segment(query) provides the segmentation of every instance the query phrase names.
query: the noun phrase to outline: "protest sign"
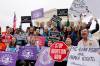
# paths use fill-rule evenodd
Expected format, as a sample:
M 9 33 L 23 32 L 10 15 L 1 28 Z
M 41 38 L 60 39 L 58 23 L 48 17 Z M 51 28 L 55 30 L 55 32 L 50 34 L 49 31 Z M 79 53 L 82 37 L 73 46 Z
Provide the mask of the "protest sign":
M 68 16 L 68 9 L 57 9 L 57 16 Z
M 31 23 L 31 16 L 21 16 L 21 23 Z
M 60 39 L 60 32 L 50 32 L 49 37 L 49 39 L 53 41 L 53 42 L 61 40 Z
M 54 66 L 54 62 L 51 58 L 49 52 L 50 54 L 50 48 L 48 47 L 44 47 L 41 51 L 37 60 L 35 66 Z
M 45 37 L 39 36 L 33 36 L 33 40 L 35 41 L 35 45 L 38 45 L 40 47 L 45 45 Z
M 62 62 L 66 57 L 67 59 L 68 50 L 68 46 L 63 42 L 57 42 L 53 43 L 50 47 L 50 56 L 51 56 L 53 60 L 60 62 Z
M 58 17 L 60 16 L 54 15 L 53 16 L 51 19 L 51 21 L 57 22 L 61 22 L 62 18 Z
M 100 0 L 86 0 L 86 3 L 90 11 L 92 12 L 93 16 L 95 16 L 95 17 L 100 19 L 100 8 L 98 8 L 100 5 Z
M 18 55 L 18 53 L 8 52 L 0 52 L 0 65 L 5 66 L 16 66 L 16 62 Z
M 70 13 L 77 17 L 80 17 L 80 14 L 85 13 L 86 15 L 89 14 L 88 6 L 86 4 L 85 0 L 74 0 L 70 9 L 69 8 L 69 13 Z
M 35 47 L 31 46 L 24 46 L 20 48 L 18 54 L 18 58 L 21 60 L 36 60 L 37 58 L 37 54 L 38 52 L 36 47 L 34 46 Z
M 39 9 L 38 9 L 31 12 L 31 18 L 34 19 L 40 18 L 44 16 L 44 12 L 43 8 Z
M 98 54 L 98 50 L 100 50 L 100 48 L 82 48 L 76 47 L 72 47 L 69 55 L 68 60 L 67 66 L 100 66 L 99 64 L 100 60 L 100 55 Z

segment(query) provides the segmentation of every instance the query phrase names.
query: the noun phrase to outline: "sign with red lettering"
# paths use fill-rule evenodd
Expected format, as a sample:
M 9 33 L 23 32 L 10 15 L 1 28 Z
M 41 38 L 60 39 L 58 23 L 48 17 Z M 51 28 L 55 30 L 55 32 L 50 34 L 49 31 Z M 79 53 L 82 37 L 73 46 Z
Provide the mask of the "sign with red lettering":
M 68 51 L 68 46 L 63 42 L 60 41 L 58 42 L 53 43 L 50 47 L 50 55 L 52 59 L 56 61 L 61 62 L 66 58 L 67 58 L 68 53 L 69 49 Z
M 40 47 L 45 45 L 45 37 L 39 36 L 33 36 L 33 40 L 36 42 L 34 43 Z

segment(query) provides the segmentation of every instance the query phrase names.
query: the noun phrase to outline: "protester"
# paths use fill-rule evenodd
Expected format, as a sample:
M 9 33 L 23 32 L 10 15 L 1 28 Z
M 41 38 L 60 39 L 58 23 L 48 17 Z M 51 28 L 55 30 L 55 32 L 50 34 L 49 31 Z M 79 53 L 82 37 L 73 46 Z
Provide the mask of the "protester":
M 36 30 L 34 33 L 35 36 L 41 36 L 40 31 L 41 30 L 37 29 Z
M 32 27 L 30 27 L 28 36 L 27 37 L 27 43 L 30 44 L 31 39 L 34 35 L 34 28 Z
M 56 61 L 54 65 L 55 66 L 67 66 L 67 58 L 69 57 L 67 57 L 63 60 L 65 61 L 59 62 Z M 65 42 L 69 49 L 70 51 L 72 44 L 72 40 L 70 36 L 67 37 Z
M 54 42 L 61 41 L 65 42 L 69 49 L 70 51 L 72 46 L 78 46 L 80 48 L 100 48 L 99 43 L 100 45 L 100 39 L 98 44 L 98 42 L 93 36 L 93 34 L 97 32 L 99 29 L 99 25 L 98 21 L 95 17 L 91 18 L 89 22 L 88 23 L 87 25 L 85 22 L 82 22 L 82 15 L 80 18 L 79 22 L 77 24 L 73 22 L 70 22 L 69 17 L 70 16 L 67 16 L 67 20 L 63 26 L 60 21 L 55 22 L 51 20 L 47 22 L 46 27 L 43 21 L 42 23 L 41 21 L 40 25 L 36 26 L 33 27 L 33 26 L 28 27 L 26 31 L 22 31 L 21 28 L 17 28 L 16 30 L 12 30 L 14 29 L 8 26 L 6 28 L 6 33 L 5 35 L 0 35 L 0 47 L 0 51 L 17 52 L 19 52 L 20 48 L 23 47 L 35 47 L 36 49 L 37 52 L 38 50 L 37 59 L 35 60 L 31 60 L 27 59 L 23 60 L 24 61 L 18 59 L 17 64 L 15 65 L 20 66 L 67 66 L 67 59 L 68 61 L 67 57 L 61 62 L 53 61 L 50 56 L 50 47 Z M 40 48 L 39 44 L 39 40 L 35 39 L 38 37 L 45 37 L 45 46 L 41 46 Z M 89 30 L 91 26 L 93 19 L 96 22 L 95 29 L 91 30 L 91 31 Z M 0 28 L 0 34 L 1 34 L 1 26 Z
M 72 42 L 72 41 L 71 37 L 67 37 L 65 42 L 69 48 L 70 49 L 72 45 L 73 47 Z
M 12 41 L 6 49 L 6 51 L 11 52 L 18 52 L 19 48 L 16 47 L 16 39 L 14 38 L 13 37 Z
M 92 40 L 88 38 L 89 32 L 87 29 L 83 29 L 81 32 L 82 38 L 83 39 L 79 41 L 78 46 L 79 47 L 81 47 L 86 48 L 84 47 L 89 48 L 99 48 L 99 44 L 98 44 L 97 40 L 93 39 Z
M 77 46 L 79 39 L 80 41 L 79 36 L 79 31 L 78 27 L 75 27 L 72 32 L 71 35 L 73 43 L 72 44 L 73 46 Z
M 20 46 L 24 46 L 26 43 L 26 36 L 22 35 L 21 31 L 18 27 L 18 29 L 16 29 L 14 35 L 13 35 L 16 39 L 16 45 L 20 47 Z
M 3 41 L 2 43 L 2 36 L 0 34 L 0 51 L 5 51 L 6 49 L 6 45 Z
M 13 36 L 11 34 L 11 28 L 7 28 L 6 35 L 2 35 L 2 42 L 3 42 L 7 45 L 5 46 L 9 46 L 10 42 L 11 43 Z
M 54 62 L 50 57 L 50 53 L 49 55 L 50 51 L 50 46 L 51 46 L 53 42 L 50 40 L 48 40 L 48 47 L 43 47 L 40 52 L 38 56 L 38 58 L 36 62 L 35 66 L 54 66 Z

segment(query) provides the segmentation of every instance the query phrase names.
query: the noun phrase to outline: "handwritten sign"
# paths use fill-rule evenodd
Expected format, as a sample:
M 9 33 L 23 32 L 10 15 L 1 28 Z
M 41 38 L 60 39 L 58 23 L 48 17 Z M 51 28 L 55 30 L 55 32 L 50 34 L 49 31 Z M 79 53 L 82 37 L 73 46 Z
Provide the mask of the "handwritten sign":
M 100 50 L 99 48 L 82 48 L 76 47 L 72 47 L 72 48 L 69 55 L 68 60 L 67 66 L 99 66 L 100 59 L 100 55 L 96 52 L 98 52 L 98 50 Z
M 69 13 L 71 13 L 75 16 L 78 16 L 79 17 L 81 13 L 87 13 L 88 15 L 89 11 L 88 8 L 86 4 L 85 0 L 74 0 L 74 2 L 72 4 L 71 8 L 69 9 Z

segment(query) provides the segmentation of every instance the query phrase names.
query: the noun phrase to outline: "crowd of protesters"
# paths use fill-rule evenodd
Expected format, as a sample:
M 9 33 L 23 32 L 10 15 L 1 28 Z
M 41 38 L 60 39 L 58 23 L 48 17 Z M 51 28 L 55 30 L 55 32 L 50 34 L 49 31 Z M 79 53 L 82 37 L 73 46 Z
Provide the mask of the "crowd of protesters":
M 14 52 L 18 52 L 19 48 L 19 47 L 24 46 L 37 46 L 32 38 L 32 36 L 42 36 L 46 38 L 45 43 L 45 47 L 50 47 L 51 44 L 55 42 L 55 41 L 49 39 L 48 37 L 50 36 L 50 32 L 60 32 L 59 41 L 62 41 L 66 43 L 70 50 L 71 46 L 74 46 L 85 47 L 89 48 L 87 47 L 92 48 L 99 48 L 100 46 L 99 46 L 100 44 L 98 39 L 97 41 L 94 37 L 93 39 L 93 34 L 97 32 L 98 30 L 99 32 L 99 24 L 97 19 L 95 18 L 91 18 L 89 22 L 88 23 L 88 24 L 82 22 L 82 17 L 79 22 L 78 21 L 76 26 L 74 22 L 70 22 L 69 17 L 66 21 L 64 25 L 61 24 L 61 22 L 57 22 L 49 21 L 48 20 L 47 25 L 48 26 L 44 27 L 44 23 L 42 23 L 41 22 L 40 27 L 32 26 L 34 27 L 30 26 L 32 27 L 27 27 L 27 29 L 28 30 L 24 31 L 20 28 L 15 29 L 17 30 L 12 30 L 14 29 L 8 26 L 6 28 L 6 35 L 1 34 L 0 37 L 0 51 L 7 51 Z M 19 61 L 15 64 L 18 66 L 24 65 L 25 66 L 29 66 L 28 64 L 32 65 L 31 66 L 35 65 L 36 61 L 37 60 L 33 61 L 28 61 L 28 60 L 26 61 Z M 56 62 L 55 61 L 54 66 L 67 66 L 67 61 L 62 61 L 64 62 Z M 13 37 L 12 40 L 8 42 L 8 41 L 3 42 L 3 40 L 1 40 L 5 38 L 5 36 L 9 36 L 9 35 Z M 89 30 L 93 20 L 96 22 L 95 29 L 94 29 L 90 31 Z M 3 28 L 0 28 L 0 32 L 1 30 Z M 22 43 L 19 42 L 21 41 Z

